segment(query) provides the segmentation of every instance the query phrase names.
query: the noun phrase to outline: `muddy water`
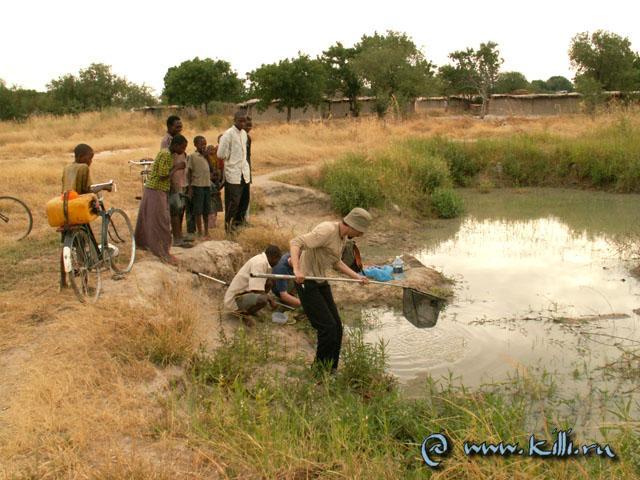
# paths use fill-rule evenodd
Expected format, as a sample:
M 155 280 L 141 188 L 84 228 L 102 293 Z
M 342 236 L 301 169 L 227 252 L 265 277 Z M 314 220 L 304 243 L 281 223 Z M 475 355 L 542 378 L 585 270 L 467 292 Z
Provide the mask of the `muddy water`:
M 640 209 L 640 196 L 621 195 L 560 190 L 498 191 L 487 195 L 464 192 L 468 213 L 462 220 L 431 222 L 421 234 L 423 247 L 412 253 L 425 264 L 432 266 L 456 280 L 455 299 L 441 315 L 438 324 L 433 329 L 416 329 L 395 311 L 377 309 L 366 312 L 372 325 L 366 340 L 386 342 L 390 369 L 410 390 L 419 388 L 428 374 L 436 378 L 450 375 L 467 386 L 502 381 L 519 372 L 545 371 L 554 374 L 559 387 L 567 394 L 584 392 L 598 382 L 611 391 L 623 391 L 629 387 L 605 378 L 606 370 L 598 369 L 620 357 L 620 344 L 640 347 L 640 317 L 633 312 L 640 307 L 640 283 L 629 274 L 629 261 L 620 256 L 615 239 L 637 228 Z

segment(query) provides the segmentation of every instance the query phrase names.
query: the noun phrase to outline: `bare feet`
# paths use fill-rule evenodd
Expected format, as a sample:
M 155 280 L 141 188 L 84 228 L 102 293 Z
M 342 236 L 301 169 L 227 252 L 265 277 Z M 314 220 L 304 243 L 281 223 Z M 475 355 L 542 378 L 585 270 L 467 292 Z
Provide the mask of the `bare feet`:
M 250 328 L 255 327 L 256 323 L 256 321 L 252 318 L 249 316 L 247 316 L 243 315 L 242 318 L 243 323 L 248 327 Z
M 163 262 L 176 267 L 179 266 L 179 261 L 176 257 L 172 255 L 168 255 L 168 256 L 161 259 Z

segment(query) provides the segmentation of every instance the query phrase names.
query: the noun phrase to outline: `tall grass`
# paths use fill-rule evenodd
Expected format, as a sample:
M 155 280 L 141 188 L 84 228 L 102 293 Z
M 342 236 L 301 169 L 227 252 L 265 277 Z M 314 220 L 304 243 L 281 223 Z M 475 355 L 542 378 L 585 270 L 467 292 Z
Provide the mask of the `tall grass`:
M 598 125 L 571 138 L 549 133 L 521 133 L 508 137 L 480 138 L 474 141 L 458 141 L 442 137 L 405 139 L 369 155 L 351 153 L 327 165 L 321 170 L 318 185 L 330 195 L 335 208 L 342 213 L 356 206 L 373 207 L 394 204 L 425 214 L 433 211 L 439 216 L 450 218 L 462 212 L 461 201 L 454 191 L 445 190 L 453 185 L 463 187 L 474 185 L 521 186 L 564 186 L 602 189 L 623 192 L 640 192 L 640 119 L 634 116 L 618 116 L 615 122 Z
M 426 155 L 440 155 L 446 159 L 452 178 L 458 186 L 468 186 L 476 181 L 476 176 L 482 171 L 505 185 L 528 186 L 575 186 L 629 192 L 640 192 L 640 122 L 636 117 L 622 116 L 614 123 L 597 127 L 573 138 L 547 133 L 523 133 L 505 138 L 478 139 L 474 142 L 455 142 L 443 139 L 418 139 L 408 142 L 409 147 Z
M 620 456 L 620 461 L 607 461 L 593 458 L 563 461 L 544 461 L 517 456 L 497 459 L 468 458 L 463 455 L 463 441 L 516 442 L 526 448 L 531 432 L 549 440 L 555 426 L 566 429 L 574 420 L 558 410 L 558 399 L 552 377 L 519 376 L 500 386 L 488 385 L 473 393 L 448 381 L 427 381 L 420 399 L 405 399 L 392 377 L 385 373 L 385 358 L 383 345 L 366 345 L 360 331 L 351 331 L 346 341 L 338 374 L 318 382 L 306 368 L 294 362 L 281 369 L 282 351 L 266 328 L 251 336 L 241 329 L 212 354 L 200 353 L 192 358 L 188 383 L 175 390 L 173 397 L 165 405 L 165 420 L 156 426 L 159 435 L 184 435 L 216 465 L 221 475 L 233 478 L 276 478 L 287 479 L 310 478 L 427 478 L 435 473 L 425 466 L 420 454 L 420 443 L 431 433 L 444 432 L 456 447 L 437 473 L 440 479 L 521 478 L 631 478 L 640 473 L 640 463 L 629 453 L 638 445 L 630 418 L 622 413 L 620 425 L 604 435 Z
M 367 208 L 392 206 L 430 216 L 433 205 L 430 198 L 437 189 L 449 187 L 453 184 L 446 161 L 442 156 L 432 153 L 425 153 L 408 142 L 402 142 L 368 156 L 354 154 L 348 154 L 338 161 L 326 164 L 320 173 L 319 187 L 328 193 L 335 209 L 343 215 L 355 207 Z M 455 192 L 450 191 L 449 195 L 456 198 L 456 202 L 461 203 Z

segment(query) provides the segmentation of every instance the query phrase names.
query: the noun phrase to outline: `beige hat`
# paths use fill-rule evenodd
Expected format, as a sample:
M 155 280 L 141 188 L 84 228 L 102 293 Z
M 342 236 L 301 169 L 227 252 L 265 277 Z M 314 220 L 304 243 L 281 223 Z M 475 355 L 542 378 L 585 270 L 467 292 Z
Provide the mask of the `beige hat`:
M 345 224 L 362 233 L 366 232 L 372 219 L 371 214 L 364 209 L 358 207 L 353 209 L 345 216 L 343 220 Z

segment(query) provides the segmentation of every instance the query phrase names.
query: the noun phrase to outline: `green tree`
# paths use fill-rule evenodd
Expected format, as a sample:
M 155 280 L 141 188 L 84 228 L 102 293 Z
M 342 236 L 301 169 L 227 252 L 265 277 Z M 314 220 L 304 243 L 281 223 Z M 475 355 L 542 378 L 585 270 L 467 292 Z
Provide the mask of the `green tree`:
M 31 114 L 49 111 L 49 99 L 46 93 L 33 90 L 20 88 L 16 86 L 9 88 L 6 86 L 5 82 L 0 79 L 0 120 L 24 120 Z
M 264 111 L 273 101 L 277 101 L 276 108 L 280 111 L 287 110 L 287 122 L 291 121 L 291 110 L 296 107 L 305 109 L 311 106 L 319 106 L 324 99 L 326 80 L 326 69 L 320 61 L 312 59 L 307 55 L 300 53 L 297 58 L 281 60 L 276 64 L 265 64 L 247 75 L 251 83 L 251 91 L 259 100 L 257 108 Z
M 357 52 L 356 48 L 347 48 L 338 42 L 322 53 L 320 60 L 327 70 L 326 79 L 326 93 L 330 96 L 343 96 L 348 98 L 350 110 L 352 116 L 358 116 L 359 110 L 357 99 L 361 94 L 363 89 L 363 81 L 358 75 L 353 66 L 353 60 Z
M 459 95 L 465 97 L 469 100 L 477 93 L 475 88 L 469 80 L 472 76 L 471 72 L 464 71 L 462 68 L 449 65 L 444 65 L 439 67 L 437 77 L 440 82 L 441 93 L 446 96 Z
M 433 91 L 435 85 L 433 71 L 434 65 L 426 59 L 424 55 L 408 35 L 388 30 L 385 35 L 376 33 L 371 36 L 364 35 L 355 47 L 356 51 L 353 61 L 354 70 L 371 90 L 377 100 L 377 111 L 380 116 L 384 115 L 390 104 L 394 103 L 398 106 L 407 102 L 421 95 L 425 95 Z
M 597 30 L 591 35 L 587 32 L 579 33 L 572 39 L 569 52 L 569 57 L 573 68 L 576 72 L 575 82 L 592 87 L 597 83 L 605 90 L 612 91 L 616 90 L 625 91 L 630 91 L 640 88 L 640 60 L 637 53 L 632 50 L 630 40 L 617 34 L 602 30 Z M 594 82 L 578 82 L 581 77 L 590 78 Z
M 568 92 L 572 92 L 574 89 L 574 85 L 570 80 L 563 76 L 551 76 L 545 83 L 546 87 L 549 91 L 556 92 L 564 91 Z
M 144 85 L 140 86 L 130 82 L 112 73 L 111 66 L 94 62 L 89 67 L 80 70 L 78 76 L 67 74 L 51 81 L 47 86 L 51 102 L 50 109 L 52 113 L 75 113 L 83 111 L 98 110 L 111 107 L 117 107 L 130 108 L 154 104 L 158 101 L 153 95 L 150 88 Z
M 530 88 L 530 84 L 526 78 L 522 73 L 514 71 L 509 72 L 503 72 L 498 75 L 493 92 L 507 94 L 519 90 L 526 90 Z
M 466 50 L 455 51 L 449 54 L 449 58 L 453 61 L 453 68 L 457 70 L 461 78 L 460 83 L 466 86 L 473 88 L 482 100 L 481 117 L 483 119 L 486 114 L 491 92 L 495 86 L 503 59 L 500 56 L 497 43 L 493 42 L 481 43 L 478 49 L 467 48 Z
M 240 98 L 243 92 L 243 84 L 231 67 L 230 63 L 223 60 L 214 60 L 209 58 L 201 59 L 197 57 L 192 60 L 183 61 L 180 65 L 169 68 L 164 77 L 164 85 L 163 96 L 168 103 L 174 103 L 182 105 L 201 106 L 213 101 L 220 101 L 235 102 Z
M 531 81 L 530 86 L 531 90 L 536 93 L 548 93 L 550 92 L 546 81 L 544 80 L 539 79 Z

